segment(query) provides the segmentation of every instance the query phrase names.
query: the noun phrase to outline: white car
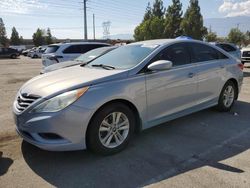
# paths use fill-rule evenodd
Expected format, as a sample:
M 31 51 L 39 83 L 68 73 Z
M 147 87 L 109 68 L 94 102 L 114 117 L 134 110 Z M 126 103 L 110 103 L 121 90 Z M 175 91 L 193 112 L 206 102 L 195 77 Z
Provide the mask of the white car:
M 62 62 L 73 60 L 83 54 L 93 49 L 95 49 L 101 47 L 110 46 L 109 44 L 96 42 L 77 42 L 73 43 L 62 43 L 50 45 L 48 47 L 42 56 L 42 63 L 44 67 L 50 66 L 50 65 Z
M 34 47 L 30 49 L 27 54 L 28 57 L 31 57 L 31 52 L 32 54 L 35 50 L 36 52 L 37 47 Z
M 30 52 L 29 53 L 29 57 L 34 58 L 41 58 L 42 55 L 45 51 L 47 47 L 45 46 L 41 46 L 39 47 L 34 50 Z
M 241 54 L 241 59 L 243 64 L 246 63 L 250 63 L 250 45 L 246 46 L 248 47 L 242 49 L 241 52 L 242 56 Z

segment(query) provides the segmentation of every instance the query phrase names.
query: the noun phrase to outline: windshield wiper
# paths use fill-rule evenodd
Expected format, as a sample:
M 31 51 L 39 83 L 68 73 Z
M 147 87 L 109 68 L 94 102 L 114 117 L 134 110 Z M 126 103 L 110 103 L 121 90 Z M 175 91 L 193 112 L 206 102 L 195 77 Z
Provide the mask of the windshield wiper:
M 91 66 L 94 67 L 99 67 L 103 68 L 107 70 L 115 69 L 115 67 L 107 65 L 101 64 L 95 64 Z

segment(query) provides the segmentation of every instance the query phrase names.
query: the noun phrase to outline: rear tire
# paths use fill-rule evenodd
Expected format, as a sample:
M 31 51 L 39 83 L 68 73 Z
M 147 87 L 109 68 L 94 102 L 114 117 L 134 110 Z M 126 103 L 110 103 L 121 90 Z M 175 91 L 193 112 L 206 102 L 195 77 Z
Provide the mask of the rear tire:
M 230 111 L 235 101 L 237 94 L 237 90 L 235 84 L 231 81 L 229 80 L 224 86 L 221 92 L 218 103 L 217 108 L 218 110 L 222 112 L 226 112 Z
M 112 103 L 114 104 L 109 104 L 100 109 L 94 116 L 91 121 L 88 128 L 87 133 L 87 138 L 86 140 L 87 144 L 87 148 L 96 153 L 104 155 L 109 155 L 117 153 L 123 150 L 128 144 L 132 137 L 134 133 L 135 123 L 136 122 L 135 117 L 131 109 L 127 106 L 122 103 Z

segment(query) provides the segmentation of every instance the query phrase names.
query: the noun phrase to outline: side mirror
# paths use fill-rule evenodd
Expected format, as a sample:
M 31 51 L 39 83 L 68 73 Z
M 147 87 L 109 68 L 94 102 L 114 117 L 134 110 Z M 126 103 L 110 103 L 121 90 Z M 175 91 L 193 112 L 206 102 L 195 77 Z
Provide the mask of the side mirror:
M 171 61 L 163 60 L 158 60 L 158 61 L 151 63 L 147 68 L 152 71 L 155 71 L 168 70 L 172 68 L 173 64 Z

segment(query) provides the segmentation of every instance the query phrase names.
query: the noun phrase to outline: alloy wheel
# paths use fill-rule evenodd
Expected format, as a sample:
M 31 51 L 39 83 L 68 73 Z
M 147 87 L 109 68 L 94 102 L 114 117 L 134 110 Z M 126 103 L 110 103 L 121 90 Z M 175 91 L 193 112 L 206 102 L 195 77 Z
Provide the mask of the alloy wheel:
M 108 148 L 115 148 L 122 144 L 126 139 L 128 135 L 130 127 L 130 124 L 128 118 L 124 113 L 120 112 L 113 112 L 111 113 L 105 117 L 100 126 L 99 131 L 99 138 L 103 146 L 107 147 Z

